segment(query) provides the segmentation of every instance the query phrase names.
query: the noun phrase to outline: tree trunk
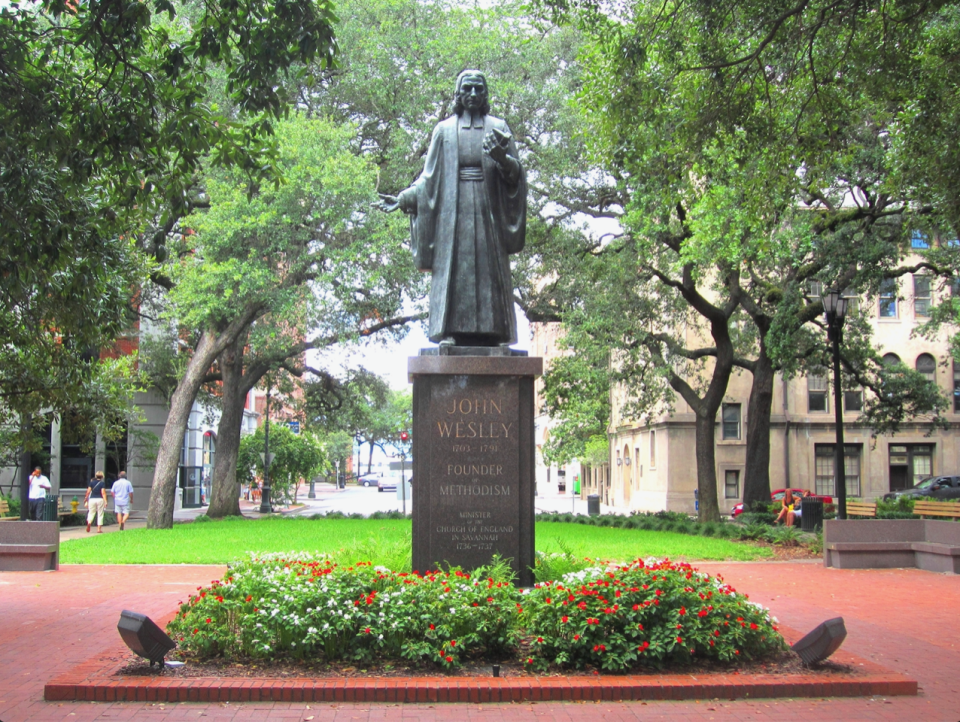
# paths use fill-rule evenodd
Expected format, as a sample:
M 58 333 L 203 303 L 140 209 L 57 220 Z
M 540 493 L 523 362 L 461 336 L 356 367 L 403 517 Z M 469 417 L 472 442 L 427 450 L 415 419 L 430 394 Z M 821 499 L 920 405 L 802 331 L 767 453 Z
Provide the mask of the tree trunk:
M 147 528 L 171 528 L 173 524 L 174 501 L 177 488 L 177 479 L 183 441 L 192 405 L 210 366 L 217 354 L 216 336 L 212 331 L 205 331 L 187 366 L 183 379 L 179 382 L 171 399 L 169 412 L 159 446 L 147 518 Z
M 747 510 L 754 501 L 770 503 L 770 423 L 775 375 L 773 365 L 761 341 L 760 350 L 753 369 L 753 380 L 748 405 L 746 433 L 746 459 L 742 502 Z
M 716 420 L 716 408 L 711 415 L 708 411 L 702 414 L 698 413 L 696 417 L 696 440 L 697 482 L 699 503 L 698 518 L 700 522 L 716 521 L 720 519 L 717 491 L 715 452 Z
M 242 333 L 262 311 L 261 306 L 253 305 L 246 308 L 220 333 L 213 329 L 204 329 L 199 342 L 171 399 L 169 412 L 159 446 L 147 518 L 147 528 L 172 528 L 175 496 L 177 489 L 177 479 L 183 441 L 193 403 L 211 365 L 218 355 Z
M 218 426 L 217 448 L 213 473 L 211 497 L 207 515 L 213 518 L 241 515 L 239 504 L 239 491 L 237 481 L 237 464 L 244 408 L 248 387 L 243 376 L 243 351 L 248 334 L 241 334 L 238 339 L 220 354 L 220 366 L 222 374 L 222 412 Z

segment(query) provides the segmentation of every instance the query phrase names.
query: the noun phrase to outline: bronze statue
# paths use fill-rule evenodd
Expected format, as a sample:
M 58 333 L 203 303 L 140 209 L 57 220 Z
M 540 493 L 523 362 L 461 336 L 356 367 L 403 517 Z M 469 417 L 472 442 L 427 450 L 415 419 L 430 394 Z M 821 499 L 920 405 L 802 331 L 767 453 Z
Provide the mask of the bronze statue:
M 396 196 L 382 195 L 377 207 L 388 213 L 400 209 L 411 216 L 411 236 L 415 263 L 420 270 L 432 272 L 428 334 L 430 340 L 445 346 L 507 346 L 518 341 L 509 256 L 524 249 L 527 184 L 510 129 L 505 121 L 490 115 L 487 82 L 482 73 L 469 69 L 458 76 L 455 97 L 455 114 L 439 123 L 433 133 L 423 172 L 411 186 Z

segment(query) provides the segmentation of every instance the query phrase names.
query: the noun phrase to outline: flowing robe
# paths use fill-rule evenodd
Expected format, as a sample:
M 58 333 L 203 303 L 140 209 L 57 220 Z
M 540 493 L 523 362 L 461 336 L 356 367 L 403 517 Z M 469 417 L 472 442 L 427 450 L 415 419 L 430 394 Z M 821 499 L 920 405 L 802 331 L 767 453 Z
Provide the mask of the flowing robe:
M 509 134 L 506 122 L 492 116 L 472 116 L 465 110 L 462 116 L 452 116 L 440 122 L 434 130 L 423 171 L 411 187 L 401 194 L 400 203 L 411 215 L 411 236 L 415 263 L 420 270 L 432 272 L 429 311 L 428 337 L 435 342 L 450 338 L 467 340 L 470 345 L 514 344 L 517 338 L 509 255 L 521 251 L 524 245 L 527 185 L 512 137 L 506 154 L 517 160 L 517 173 L 502 170 L 492 158 L 482 152 L 482 138 L 495 128 Z

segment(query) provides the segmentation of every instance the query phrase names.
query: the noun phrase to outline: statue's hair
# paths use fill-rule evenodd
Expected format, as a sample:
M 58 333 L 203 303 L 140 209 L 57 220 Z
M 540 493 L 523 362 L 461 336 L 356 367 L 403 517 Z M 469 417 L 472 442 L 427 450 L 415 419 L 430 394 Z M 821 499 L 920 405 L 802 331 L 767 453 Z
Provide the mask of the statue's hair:
M 487 91 L 487 95 L 480 110 L 483 115 L 487 115 L 490 111 L 489 100 L 489 87 L 484 74 L 477 70 L 468 69 L 463 71 L 458 75 L 456 85 L 454 100 L 454 111 L 457 116 L 463 115 L 464 107 L 460 96 L 461 86 L 465 77 L 476 77 L 482 80 L 484 86 Z

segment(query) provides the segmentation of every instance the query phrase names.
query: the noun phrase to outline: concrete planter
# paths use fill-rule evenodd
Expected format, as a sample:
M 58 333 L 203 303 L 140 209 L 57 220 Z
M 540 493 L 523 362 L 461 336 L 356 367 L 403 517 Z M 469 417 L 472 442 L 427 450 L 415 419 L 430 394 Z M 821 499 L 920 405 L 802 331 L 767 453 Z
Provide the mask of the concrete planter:
M 57 570 L 59 566 L 59 522 L 44 522 L 16 521 L 0 523 L 0 571 L 38 571 Z
M 840 568 L 898 568 L 913 567 L 935 572 L 960 573 L 960 522 L 915 519 L 899 520 L 871 520 L 827 520 L 824 525 L 824 566 Z

